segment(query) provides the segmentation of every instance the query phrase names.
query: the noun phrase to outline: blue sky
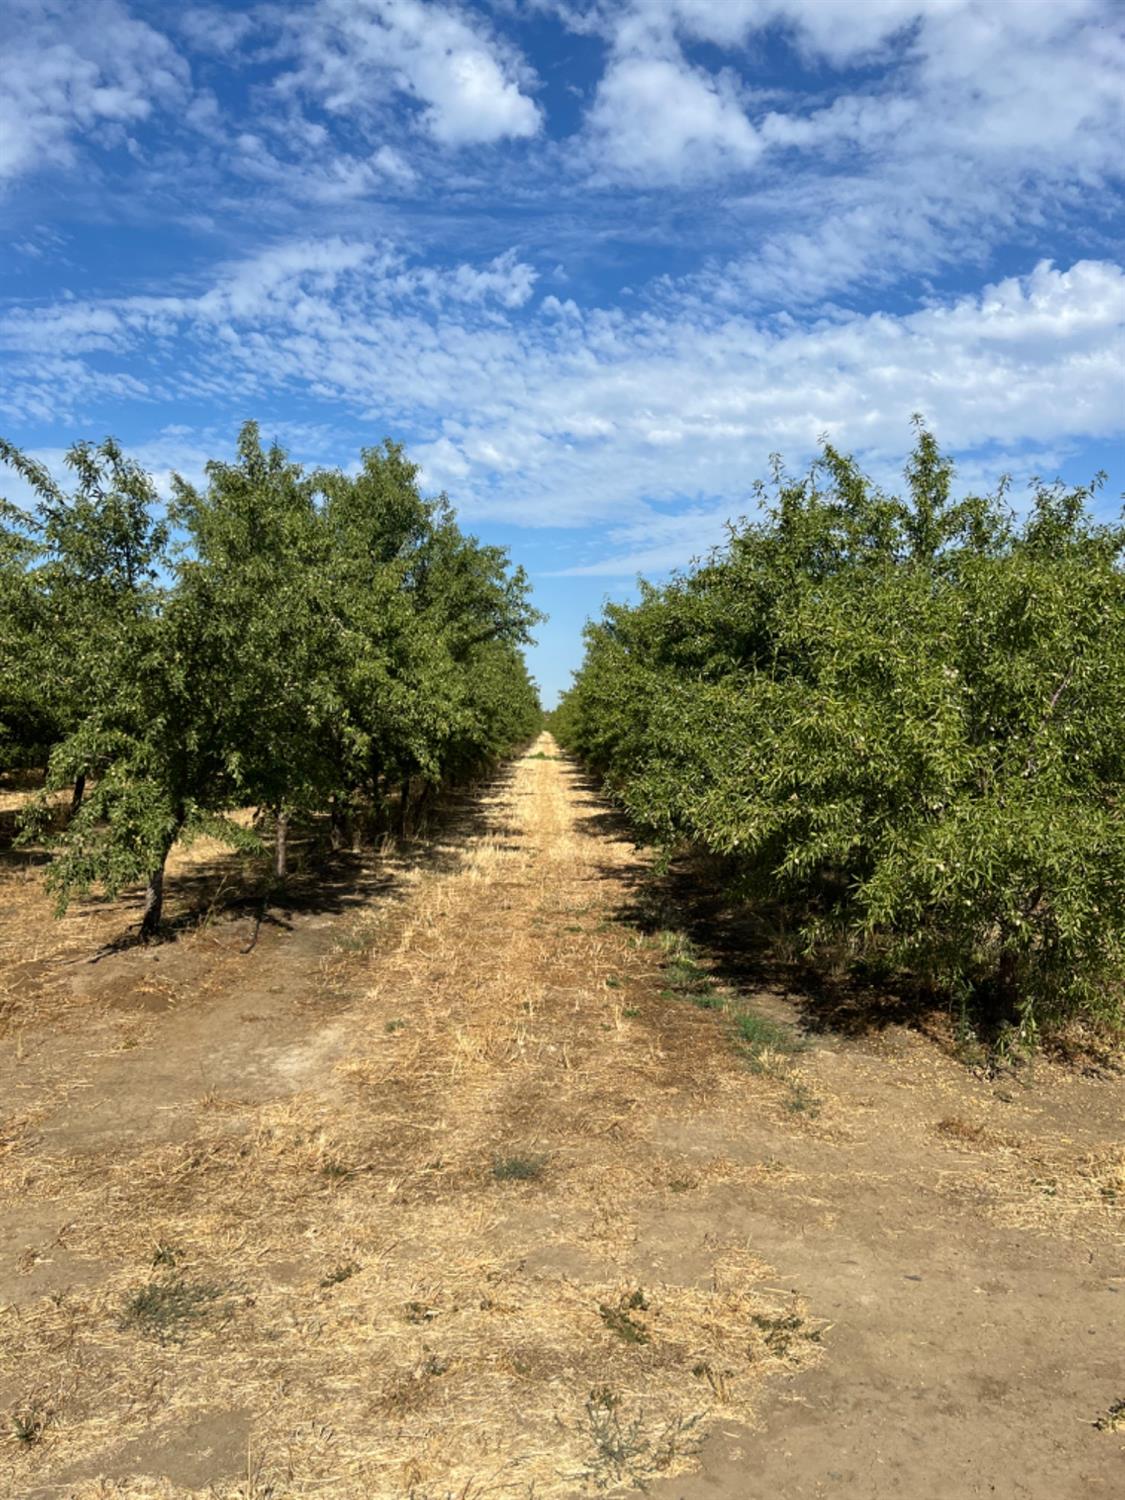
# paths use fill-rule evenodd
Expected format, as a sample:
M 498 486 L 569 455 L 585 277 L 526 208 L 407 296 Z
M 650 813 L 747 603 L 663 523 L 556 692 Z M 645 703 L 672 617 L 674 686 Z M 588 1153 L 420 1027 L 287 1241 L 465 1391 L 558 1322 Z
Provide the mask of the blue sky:
M 239 422 L 251 416 L 303 461 L 347 465 L 386 434 L 406 442 L 431 490 L 446 489 L 469 529 L 510 546 L 551 618 L 531 659 L 549 700 L 578 662 L 583 618 L 720 540 L 776 451 L 797 469 L 827 433 L 887 483 L 899 472 L 916 409 L 955 455 L 966 488 L 1043 472 L 1081 481 L 1106 468 L 1105 512 L 1116 513 L 1125 476 L 1125 283 L 1122 204 L 1125 121 L 1125 30 L 1116 0 L 344 0 L 198 6 L 137 0 L 0 0 L 0 432 L 54 465 L 73 438 L 118 435 L 161 479 L 230 452 Z

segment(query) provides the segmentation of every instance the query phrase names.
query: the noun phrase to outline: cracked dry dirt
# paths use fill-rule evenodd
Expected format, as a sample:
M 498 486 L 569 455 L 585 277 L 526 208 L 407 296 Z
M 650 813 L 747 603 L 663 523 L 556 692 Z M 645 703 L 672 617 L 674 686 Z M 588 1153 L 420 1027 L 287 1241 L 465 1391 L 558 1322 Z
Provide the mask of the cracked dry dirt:
M 123 912 L 92 907 L 55 929 L 22 873 L 0 882 L 3 1054 L 0 1073 L 0 1494 L 22 1500 L 212 1496 L 230 1500 L 560 1500 L 643 1487 L 660 1500 L 794 1500 L 817 1496 L 1068 1500 L 1120 1493 L 1123 1434 L 1094 1423 L 1125 1395 L 1119 1083 L 1042 1066 L 1029 1090 L 977 1081 L 929 1038 L 894 1026 L 870 1041 L 819 1036 L 795 1064 L 751 1070 L 717 1016 L 666 994 L 661 943 L 623 920 L 645 863 L 547 736 L 416 857 L 395 856 L 355 876 L 345 891 L 264 930 L 249 954 L 247 920 L 215 922 L 172 944 L 109 955 L 94 967 L 73 958 Z M 782 1021 L 798 1015 L 783 993 L 747 997 Z

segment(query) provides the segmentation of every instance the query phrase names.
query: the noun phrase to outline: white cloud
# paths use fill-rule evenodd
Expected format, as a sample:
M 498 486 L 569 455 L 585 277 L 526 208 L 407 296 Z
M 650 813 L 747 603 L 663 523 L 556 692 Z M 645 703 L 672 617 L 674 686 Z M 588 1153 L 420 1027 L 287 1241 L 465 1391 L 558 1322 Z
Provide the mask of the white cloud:
M 373 166 L 381 173 L 404 186 L 412 185 L 417 179 L 417 174 L 399 152 L 389 145 L 383 145 L 377 150 L 372 159 Z
M 757 506 L 753 497 L 733 496 L 716 506 L 692 506 L 672 514 L 646 514 L 642 520 L 610 528 L 584 549 L 594 560 L 557 570 L 555 576 L 620 578 L 644 574 L 650 578 L 704 557 L 724 540 L 729 523 L 741 518 L 742 511 L 752 513 Z
M 596 176 L 603 174 L 648 182 L 698 180 L 721 170 L 749 166 L 762 148 L 738 101 L 736 90 L 728 77 L 715 77 L 689 66 L 682 56 L 632 54 L 616 57 L 602 78 L 588 121 L 591 137 L 588 152 Z
M 530 74 L 515 52 L 484 30 L 480 19 L 458 7 L 415 0 L 319 0 L 312 10 L 293 17 L 290 38 L 300 64 L 284 83 L 315 95 L 331 113 L 374 115 L 378 104 L 391 92 L 414 99 L 422 108 L 422 125 L 433 140 L 442 145 L 455 147 L 536 136 L 541 126 L 540 110 L 523 88 Z
M 807 53 L 841 66 L 872 52 L 905 28 L 966 9 L 967 0 L 759 0 L 652 0 L 636 0 L 636 10 L 654 24 L 667 25 L 690 37 L 728 47 L 742 44 L 768 27 L 785 27 Z
M 187 65 L 167 39 L 144 22 L 131 17 L 117 0 L 86 0 L 79 6 L 61 0 L 0 0 L 0 28 L 3 34 L 3 87 L 0 93 L 0 183 L 45 166 L 68 165 L 74 160 L 77 140 L 92 137 L 109 146 L 128 141 L 130 132 L 158 109 L 185 101 L 190 83 Z
M 176 21 L 177 28 L 194 50 L 228 56 L 245 43 L 256 29 L 256 17 L 245 12 L 225 10 L 218 6 L 192 6 L 182 12 Z
M 390 310 L 407 305 L 428 315 L 452 306 L 472 306 L 491 316 L 490 309 L 516 310 L 529 301 L 537 273 L 511 250 L 480 265 L 463 263 L 448 267 L 411 265 L 390 246 L 337 238 L 282 243 L 222 269 L 211 287 L 196 296 L 138 295 L 100 300 L 66 298 L 44 307 L 16 307 L 0 316 L 0 350 L 49 356 L 65 349 L 68 356 L 111 351 L 124 353 L 141 348 L 146 340 L 160 341 L 183 333 L 221 337 L 231 346 L 263 349 L 270 337 L 289 328 L 303 341 L 314 337 L 347 340 L 343 315 L 350 299 L 390 317 Z M 362 325 L 355 332 L 360 347 L 367 336 Z M 229 346 L 222 359 L 233 357 Z
M 1051 445 L 1121 435 L 1125 271 L 1108 261 L 1083 261 L 1063 269 L 1047 263 L 957 299 L 936 300 L 904 314 L 853 314 L 799 321 L 685 306 L 668 310 L 584 311 L 572 303 L 564 318 L 554 297 L 531 309 L 533 272 L 513 255 L 443 268 L 411 264 L 390 248 L 337 239 L 280 246 L 222 271 L 212 286 L 192 297 L 139 297 L 93 302 L 66 301 L 0 318 L 0 340 L 12 355 L 0 403 L 18 416 L 49 411 L 53 418 L 106 399 L 203 400 L 227 410 L 247 411 L 293 394 L 349 412 L 357 429 L 406 436 L 432 483 L 447 485 L 469 512 L 538 525 L 649 525 L 664 505 L 695 506 L 701 522 L 734 509 L 777 450 L 795 465 L 806 462 L 823 432 L 878 466 L 902 454 L 912 411 L 922 411 L 953 451 Z M 678 531 L 655 542 L 664 553 L 682 544 Z
M 1001 4 L 994 0 L 725 0 L 632 0 L 625 4 L 562 8 L 578 29 L 599 28 L 609 45 L 609 60 L 587 117 L 575 164 L 599 178 L 634 185 L 707 189 L 723 181 L 726 228 L 741 220 L 749 249 L 706 271 L 690 292 L 740 305 L 780 298 L 807 301 L 983 258 L 1000 239 L 1022 237 L 1062 211 L 1096 224 L 1101 198 L 1122 176 L 1120 141 L 1125 138 L 1125 38 L 1112 0 L 1070 0 Z M 793 70 L 769 71 L 779 27 L 815 71 L 795 91 Z M 728 66 L 707 71 L 686 60 L 684 48 L 701 42 L 717 48 Z M 862 81 L 837 70 L 863 63 Z

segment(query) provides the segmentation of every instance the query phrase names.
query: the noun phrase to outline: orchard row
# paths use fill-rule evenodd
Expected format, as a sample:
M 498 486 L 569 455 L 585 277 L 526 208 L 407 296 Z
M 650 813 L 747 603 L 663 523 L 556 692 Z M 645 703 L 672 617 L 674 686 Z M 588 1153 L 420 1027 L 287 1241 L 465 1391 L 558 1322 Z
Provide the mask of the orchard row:
M 230 816 L 232 808 L 260 808 L 276 834 L 278 873 L 284 872 L 286 832 L 292 814 L 325 814 L 338 826 L 361 808 L 385 810 L 391 799 L 400 818 L 441 784 L 479 773 L 536 731 L 541 711 L 520 650 L 535 619 L 523 571 L 510 567 L 505 553 L 462 533 L 446 501 L 422 498 L 414 467 L 394 443 L 364 451 L 358 472 L 306 472 L 248 422 L 241 431 L 236 462 L 209 462 L 202 488 L 174 478 L 170 504 L 161 504 L 152 478 L 113 441 L 71 449 L 72 491 L 61 489 L 42 466 L 1 442 L 0 456 L 35 495 L 31 509 L 0 502 L 0 770 L 47 764 L 46 789 L 24 815 L 24 838 L 45 837 L 54 850 L 47 876 L 63 907 L 74 894 L 146 883 L 145 929 L 160 922 L 164 865 L 172 843 L 206 833 L 238 846 L 260 848 L 262 832 Z M 57 793 L 70 789 L 70 814 L 60 827 Z
M 1125 953 L 1125 575 L 1125 528 L 1094 519 L 1095 489 L 1036 484 L 1019 516 L 1005 492 L 954 500 L 952 468 L 920 424 L 902 498 L 885 493 L 831 446 L 804 479 L 775 472 L 773 488 L 759 487 L 760 519 L 733 529 L 727 546 L 664 588 L 645 587 L 635 607 L 612 606 L 588 632 L 586 662 L 552 721 L 558 739 L 600 773 L 638 826 L 671 850 L 707 854 L 733 896 L 752 902 L 772 931 L 795 935 L 806 959 L 861 981 L 905 985 L 952 1000 L 957 1016 L 1011 1038 L 1074 1019 L 1120 1020 Z

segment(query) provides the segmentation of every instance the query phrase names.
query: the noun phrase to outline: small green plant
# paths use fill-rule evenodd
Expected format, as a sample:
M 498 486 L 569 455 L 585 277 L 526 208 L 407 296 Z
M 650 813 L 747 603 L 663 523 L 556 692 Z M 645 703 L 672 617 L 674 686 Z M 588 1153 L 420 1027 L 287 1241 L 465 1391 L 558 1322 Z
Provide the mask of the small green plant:
M 717 1371 L 707 1362 L 697 1362 L 692 1369 L 692 1374 L 697 1378 L 706 1380 L 716 1398 L 722 1403 L 726 1403 L 729 1398 L 728 1376 L 733 1372 Z
M 404 1028 L 406 1024 L 405 1020 L 400 1018 L 396 1018 L 386 1021 L 384 1029 L 387 1034 L 392 1034 L 397 1032 Z
M 1125 1430 L 1125 1398 L 1111 1404 L 1105 1413 L 1098 1417 L 1093 1424 L 1098 1431 L 1116 1432 Z
M 803 1319 L 796 1313 L 772 1315 L 754 1315 L 751 1320 L 756 1327 L 762 1331 L 767 1349 L 779 1358 L 787 1357 L 795 1341 L 801 1336 L 813 1342 L 820 1342 L 820 1332 L 806 1330 Z
M 621 1013 L 624 1019 L 634 1019 L 639 1017 L 641 1013 L 639 1009 L 635 1007 L 624 1007 Z
M 599 1314 L 606 1327 L 626 1342 L 639 1345 L 648 1344 L 650 1337 L 647 1329 L 631 1315 L 636 1312 L 648 1310 L 648 1303 L 640 1289 L 623 1298 L 616 1306 L 606 1303 L 599 1304 Z
M 802 1082 L 796 1080 L 790 1082 L 785 1102 L 785 1107 L 790 1113 L 806 1115 L 810 1117 L 816 1117 L 820 1111 L 820 1102 L 816 1095 Z
M 350 953 L 361 953 L 366 951 L 371 947 L 371 934 L 361 929 L 340 935 L 336 944 L 338 951 Z
M 333 1157 L 327 1157 L 320 1163 L 319 1170 L 321 1175 L 335 1181 L 340 1181 L 348 1179 L 354 1175 L 353 1169 L 346 1164 Z
M 179 1249 L 164 1242 L 159 1242 L 154 1250 L 151 1262 L 152 1268 L 161 1268 L 174 1269 L 180 1259 L 181 1253 Z
M 657 940 L 670 957 L 664 971 L 666 987 L 662 992 L 662 999 L 686 999 L 701 1009 L 724 1010 L 727 1003 L 718 990 L 710 973 L 697 961 L 695 948 L 689 939 L 678 933 L 662 932 Z
M 154 1339 L 163 1344 L 183 1342 L 192 1325 L 206 1316 L 221 1293 L 218 1287 L 205 1283 L 189 1283 L 180 1278 L 150 1283 L 133 1293 L 126 1302 L 119 1327 L 134 1328 L 143 1335 Z
M 543 1174 L 547 1161 L 546 1155 L 513 1155 L 494 1159 L 492 1166 L 492 1174 L 496 1181 L 527 1181 L 539 1179 Z
M 356 1274 L 361 1268 L 357 1261 L 348 1261 L 338 1265 L 321 1280 L 320 1287 L 327 1288 L 342 1283 Z
M 51 1412 L 39 1409 L 26 1409 L 11 1415 L 12 1436 L 21 1446 L 32 1447 L 40 1441 L 50 1420 Z
M 791 1054 L 802 1050 L 802 1040 L 790 1027 L 766 1017 L 747 1011 L 739 1011 L 734 1018 L 735 1029 L 740 1042 L 755 1053 L 760 1053 L 766 1050 Z
M 679 1000 L 686 999 L 698 1008 L 705 1010 L 721 1011 L 725 1009 L 725 1003 L 721 995 L 713 992 L 687 993 L 681 989 L 666 989 L 661 992 L 661 998 L 671 1000 Z
M 589 1431 L 595 1454 L 594 1467 L 589 1474 L 600 1490 L 625 1480 L 637 1482 L 637 1469 L 647 1453 L 649 1445 L 643 1434 L 643 1414 L 639 1413 L 627 1424 L 623 1424 L 617 1408 L 617 1401 L 614 1397 L 610 1405 L 589 1401 L 586 1406 Z
M 696 1441 L 690 1436 L 700 1417 L 679 1418 L 651 1436 L 646 1430 L 645 1414 L 640 1410 L 629 1421 L 623 1418 L 620 1399 L 610 1388 L 604 1386 L 593 1389 L 585 1406 L 589 1436 L 593 1451 L 591 1462 L 581 1477 L 592 1483 L 599 1490 L 617 1489 L 624 1481 L 645 1492 L 647 1481 L 668 1468 L 676 1457 Z

